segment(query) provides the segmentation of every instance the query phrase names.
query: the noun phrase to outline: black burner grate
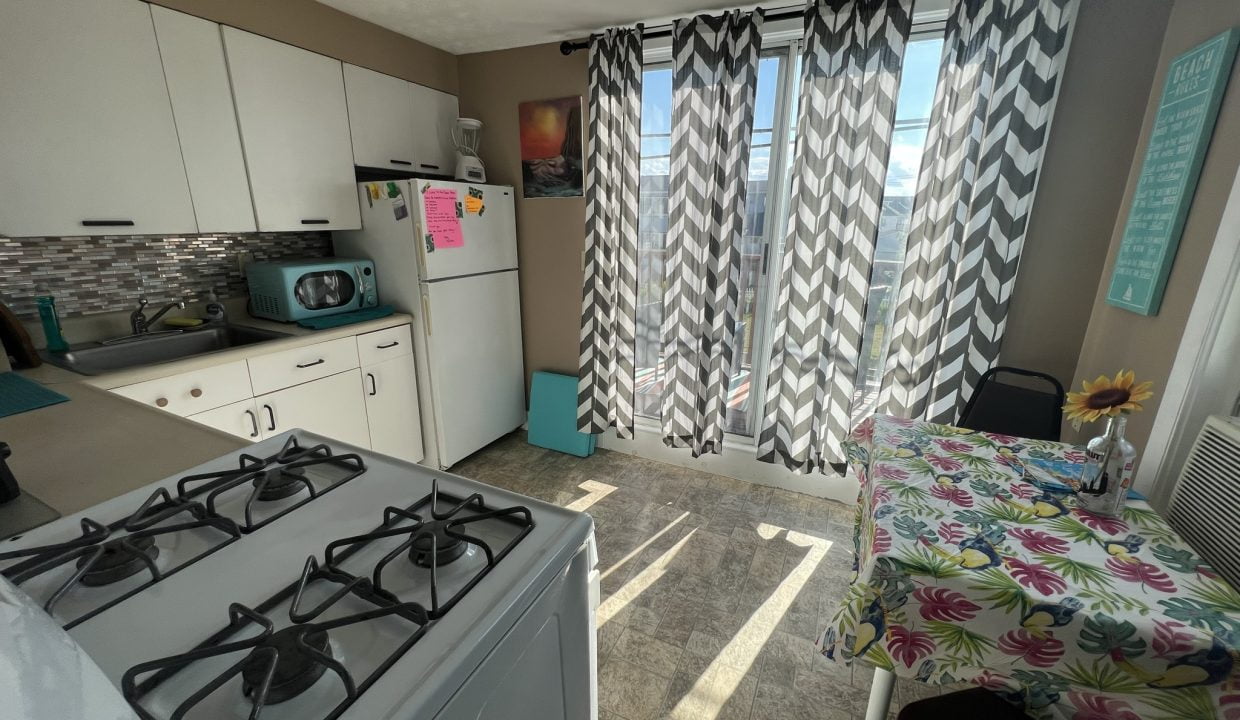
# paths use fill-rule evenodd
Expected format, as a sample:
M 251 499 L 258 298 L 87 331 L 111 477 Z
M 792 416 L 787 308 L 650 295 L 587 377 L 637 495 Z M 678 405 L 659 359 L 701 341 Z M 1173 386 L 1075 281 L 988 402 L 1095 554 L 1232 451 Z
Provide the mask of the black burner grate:
M 82 534 L 73 540 L 56 544 L 0 553 L 0 561 L 25 558 L 0 572 L 16 585 L 72 562 L 76 563 L 76 571 L 45 600 L 43 607 L 49 614 L 68 592 L 78 586 L 102 586 L 142 572 L 149 574 L 149 580 L 121 596 L 105 602 L 79 617 L 70 619 L 63 626 L 69 629 L 141 590 L 178 571 L 240 537 L 241 531 L 233 521 L 212 514 L 199 503 L 182 498 L 174 498 L 162 487 L 154 493 L 129 517 L 107 526 L 87 518 L 81 520 Z M 162 572 L 153 561 L 158 551 L 154 546 L 155 538 L 198 528 L 212 528 L 222 534 L 220 543 L 168 570 Z M 182 514 L 188 517 L 185 521 L 159 525 Z
M 187 476 L 178 480 L 175 498 L 167 489 L 158 489 L 129 518 L 108 525 L 83 517 L 80 536 L 67 542 L 0 553 L 0 561 L 21 559 L 0 572 L 16 585 L 75 561 L 77 570 L 44 601 L 44 609 L 49 613 L 74 587 L 102 587 L 144 572 L 150 580 L 113 599 L 100 599 L 99 604 L 81 616 L 69 619 L 62 626 L 69 629 L 246 534 L 251 533 L 365 472 L 364 459 L 353 453 L 336 455 L 325 443 L 304 447 L 291 435 L 276 454 L 262 458 L 242 453 L 238 469 Z M 155 561 L 159 554 L 155 537 L 203 527 L 215 528 L 225 535 L 221 542 L 168 570 L 161 571 Z M 241 523 L 220 514 L 216 503 L 227 493 L 248 491 Z M 339 469 L 340 477 L 317 489 L 305 469 L 326 465 Z M 292 497 L 300 493 L 305 497 L 255 521 L 254 505 Z M 190 520 L 160 525 L 184 512 Z
M 332 567 L 366 544 L 378 540 L 406 535 L 406 539 L 377 563 L 372 572 L 371 582 L 376 592 L 392 595 L 384 588 L 383 577 L 394 561 L 403 556 L 430 570 L 431 618 L 439 618 L 449 610 L 470 590 L 519 542 L 534 528 L 531 512 L 522 506 L 499 509 L 488 508 L 481 494 L 475 493 L 464 499 L 439 493 L 438 481 L 434 479 L 431 493 L 407 509 L 389 507 L 384 510 L 384 523 L 372 532 L 335 541 L 327 546 L 324 557 L 327 565 Z M 442 602 L 439 596 L 437 568 L 457 558 L 465 551 L 468 543 L 483 551 L 487 563 L 466 585 Z M 467 534 L 465 530 L 470 523 L 499 519 L 519 524 L 521 532 L 496 553 L 485 541 Z M 441 498 L 450 503 L 446 511 L 439 510 Z M 412 524 L 398 525 L 401 521 L 412 521 Z M 464 515 L 467 510 L 475 514 Z
M 314 556 L 306 560 L 301 579 L 253 610 L 235 602 L 229 608 L 229 625 L 189 652 L 136 665 L 123 675 L 121 685 L 124 697 L 143 720 L 157 720 L 141 700 L 160 684 L 200 660 L 244 652 L 244 656 L 181 702 L 171 715 L 180 718 L 240 673 L 243 693 L 251 702 L 250 720 L 257 720 L 265 706 L 290 700 L 317 682 L 328 670 L 335 674 L 346 696 L 337 706 L 326 710 L 325 720 L 335 720 L 424 634 L 431 620 L 421 604 L 397 602 L 384 594 L 374 592 L 367 580 L 327 567 L 320 567 Z M 326 640 L 334 629 L 394 616 L 409 621 L 408 636 L 360 683 L 330 651 Z M 372 605 L 372 609 L 325 621 L 316 620 L 348 594 Z M 302 609 L 302 598 L 308 586 L 321 581 L 340 586 L 331 596 L 314 608 Z M 293 624 L 278 631 L 267 613 L 292 596 L 288 617 Z M 253 625 L 261 628 L 259 634 L 239 640 L 232 639 Z M 151 676 L 139 682 L 140 676 Z
M 244 506 L 244 520 L 240 525 L 242 533 L 250 533 L 289 513 L 323 494 L 364 473 L 366 469 L 363 459 L 355 453 L 335 455 L 325 443 L 303 448 L 294 436 L 290 436 L 280 451 L 273 456 L 261 458 L 246 454 L 240 456 L 238 469 L 204 473 L 182 477 L 177 484 L 178 495 L 187 498 L 196 498 L 205 495 L 205 504 L 210 514 L 217 514 L 217 503 L 226 493 L 250 491 Z M 313 482 L 306 476 L 305 469 L 321 465 L 332 465 L 343 469 L 347 474 L 330 483 L 327 487 L 316 489 Z M 254 517 L 254 504 L 293 496 L 300 492 L 306 494 L 303 499 L 256 521 Z
M 143 720 L 158 720 L 141 702 L 165 681 L 188 668 L 195 661 L 245 651 L 246 655 L 181 702 L 171 715 L 180 718 L 240 673 L 244 695 L 251 701 L 250 720 L 257 720 L 264 706 L 287 701 L 314 684 L 330 670 L 337 678 L 346 696 L 335 708 L 326 709 L 322 720 L 334 720 L 399 659 L 535 527 L 530 510 L 520 506 L 498 509 L 489 508 L 479 493 L 464 499 L 441 493 L 435 480 L 430 494 L 407 508 L 387 507 L 381 525 L 372 532 L 331 542 L 325 549 L 321 567 L 315 556 L 308 558 L 299 579 L 252 610 L 237 603 L 230 607 L 230 624 L 189 652 L 137 665 L 125 673 L 122 680 L 123 695 Z M 436 562 L 429 561 L 431 608 L 401 600 L 383 586 L 384 575 L 399 571 L 398 558 L 415 561 L 419 553 L 435 558 L 445 537 L 455 543 L 475 545 L 483 552 L 487 563 L 457 593 L 441 602 L 436 577 Z M 408 637 L 359 683 L 345 666 L 346 659 L 333 658 L 326 639 L 334 628 L 396 615 L 412 623 Z M 371 542 L 404 535 L 406 539 L 375 564 L 369 577 L 351 574 L 338 565 Z M 521 531 L 498 550 L 464 532 L 469 524 L 485 520 L 500 520 L 518 525 Z M 327 621 L 317 620 L 347 596 L 373 604 L 374 609 Z M 306 590 L 314 582 L 332 582 L 337 588 L 313 608 L 303 607 Z M 288 600 L 290 625 L 278 631 L 268 614 Z M 260 634 L 236 641 L 240 633 L 257 625 Z

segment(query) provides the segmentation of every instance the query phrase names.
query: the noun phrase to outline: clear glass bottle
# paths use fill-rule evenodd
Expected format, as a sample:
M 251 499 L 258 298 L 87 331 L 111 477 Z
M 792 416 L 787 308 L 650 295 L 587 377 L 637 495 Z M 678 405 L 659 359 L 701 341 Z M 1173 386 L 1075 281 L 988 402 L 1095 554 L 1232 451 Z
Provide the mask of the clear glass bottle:
M 69 345 L 63 336 L 54 298 L 50 295 L 42 295 L 35 298 L 38 311 L 46 340 L 46 347 L 49 352 L 61 353 L 69 351 Z
M 1125 434 L 1128 417 L 1124 414 L 1109 418 L 1105 433 L 1090 440 L 1086 447 L 1087 460 L 1082 472 L 1081 485 L 1077 493 L 1078 507 L 1092 513 L 1109 516 L 1118 516 L 1128 491 L 1132 484 L 1136 453 L 1135 447 L 1126 439 Z

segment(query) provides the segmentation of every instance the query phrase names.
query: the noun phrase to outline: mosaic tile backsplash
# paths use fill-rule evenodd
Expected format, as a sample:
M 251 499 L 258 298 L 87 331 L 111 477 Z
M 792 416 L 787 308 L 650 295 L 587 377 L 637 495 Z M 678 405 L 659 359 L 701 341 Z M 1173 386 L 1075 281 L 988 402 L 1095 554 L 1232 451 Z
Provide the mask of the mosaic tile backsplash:
M 330 233 L 315 233 L 264 233 L 237 235 L 50 237 L 0 238 L 0 298 L 20 317 L 38 316 L 33 299 L 46 291 L 55 296 L 59 313 L 66 317 L 132 309 L 139 295 L 146 295 L 153 305 L 178 299 L 203 300 L 212 289 L 223 299 L 246 296 L 246 285 L 238 267 L 238 253 L 251 253 L 255 260 L 331 256 Z

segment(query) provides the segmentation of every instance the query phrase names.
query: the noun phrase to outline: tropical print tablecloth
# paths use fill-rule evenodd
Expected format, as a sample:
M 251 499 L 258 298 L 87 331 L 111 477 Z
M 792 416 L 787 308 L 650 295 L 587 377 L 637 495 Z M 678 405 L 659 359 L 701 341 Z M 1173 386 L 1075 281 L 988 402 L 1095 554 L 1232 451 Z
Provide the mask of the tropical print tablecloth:
M 996 691 L 1035 717 L 1064 717 L 1076 720 L 1143 720 L 1201 718 L 1240 720 L 1240 689 L 1236 661 L 1240 638 L 1240 594 L 1219 578 L 1144 501 L 1128 499 L 1121 518 L 1098 517 L 1076 509 L 1072 493 L 1060 485 L 1077 477 L 1085 454 L 1075 446 L 970 431 L 953 427 L 875 415 L 858 426 L 844 445 L 851 465 L 861 482 L 855 537 L 856 576 L 846 598 L 820 642 L 824 655 L 846 663 L 858 658 L 902 676 L 937 684 L 970 681 Z

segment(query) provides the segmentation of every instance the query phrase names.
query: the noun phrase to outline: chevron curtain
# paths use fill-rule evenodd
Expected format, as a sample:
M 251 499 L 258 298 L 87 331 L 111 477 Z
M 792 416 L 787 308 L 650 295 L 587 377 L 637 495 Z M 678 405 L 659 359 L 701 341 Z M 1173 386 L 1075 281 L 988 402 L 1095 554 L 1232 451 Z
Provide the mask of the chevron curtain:
M 879 405 L 882 413 L 954 423 L 981 375 L 997 361 L 1056 94 L 1067 57 L 1071 25 L 1077 12 L 1077 0 L 958 0 L 948 21 L 938 84 L 916 194 L 902 280 Z
M 902 63 L 911 25 L 912 0 L 817 0 L 806 9 L 798 126 L 794 159 L 790 216 L 776 308 L 774 339 L 758 447 L 759 460 L 781 462 L 796 472 L 810 472 L 842 459 L 839 446 L 850 428 L 850 412 L 860 357 L 866 307 Z
M 578 400 L 578 429 L 596 434 L 614 426 L 619 437 L 632 438 L 634 426 L 634 370 L 637 281 L 637 247 L 642 57 L 642 27 L 628 29 L 612 29 L 590 41 L 588 67 L 589 107 L 589 135 L 585 182 L 586 225 Z
M 690 448 L 693 456 L 721 452 L 736 330 L 740 257 L 739 246 L 743 222 L 763 16 L 762 10 L 750 13 L 736 11 L 713 17 L 703 16 L 675 21 L 673 28 L 673 87 L 669 199 L 669 230 L 667 237 L 662 360 L 666 370 L 662 409 L 662 430 L 666 446 Z

